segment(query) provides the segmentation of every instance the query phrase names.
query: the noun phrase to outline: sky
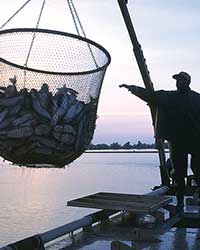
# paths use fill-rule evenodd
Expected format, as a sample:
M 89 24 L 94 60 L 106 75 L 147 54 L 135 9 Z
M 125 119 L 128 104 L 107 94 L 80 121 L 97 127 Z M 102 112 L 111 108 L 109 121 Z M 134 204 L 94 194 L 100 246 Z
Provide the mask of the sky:
M 98 108 L 98 117 L 93 140 L 93 144 L 118 142 L 122 144 L 128 142 L 135 143 L 139 140 L 143 142 L 151 143 L 154 142 L 154 138 L 151 118 L 148 106 L 142 101 L 133 95 L 125 89 L 118 88 L 120 83 L 135 84 L 139 86 L 144 86 L 133 52 L 132 46 L 118 4 L 118 0 L 73 0 L 87 36 L 87 38 L 91 39 L 105 47 L 109 52 L 111 56 L 111 63 L 108 67 L 101 91 Z M 200 1 L 196 0 L 156 0 L 129 0 L 127 4 L 140 45 L 141 44 L 155 90 L 163 89 L 170 90 L 175 89 L 175 80 L 172 79 L 172 75 L 181 71 L 187 71 L 192 77 L 192 82 L 191 86 L 195 91 L 200 92 L 199 72 L 200 62 L 199 52 L 200 50 L 200 17 L 199 13 L 200 5 Z M 39 27 L 60 30 L 73 33 L 76 33 L 66 1 L 67 0 L 46 0 L 44 12 Z M 31 27 L 35 25 L 39 12 L 43 0 L 32 0 L 9 24 L 6 28 L 17 27 Z M 1 24 L 17 10 L 26 0 L 2 0 L 0 23 Z

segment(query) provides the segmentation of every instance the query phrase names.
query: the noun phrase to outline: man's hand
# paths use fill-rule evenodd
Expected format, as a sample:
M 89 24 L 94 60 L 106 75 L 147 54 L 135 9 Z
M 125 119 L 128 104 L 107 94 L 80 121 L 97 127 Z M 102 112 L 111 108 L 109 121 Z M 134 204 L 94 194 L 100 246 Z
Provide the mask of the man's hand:
M 129 89 L 127 90 L 130 91 L 133 93 L 136 91 L 137 87 L 138 86 L 133 85 L 129 85 L 123 84 L 118 86 L 121 88 L 122 87 Z
M 130 86 L 126 84 L 122 84 L 118 86 L 121 88 L 122 87 L 129 89 Z

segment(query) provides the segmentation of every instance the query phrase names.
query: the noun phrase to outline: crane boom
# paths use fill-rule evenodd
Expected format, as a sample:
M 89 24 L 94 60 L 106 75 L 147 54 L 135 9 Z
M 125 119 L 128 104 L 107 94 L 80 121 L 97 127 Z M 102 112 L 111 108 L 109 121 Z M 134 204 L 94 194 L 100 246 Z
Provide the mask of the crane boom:
M 139 69 L 146 89 L 150 91 L 154 91 L 154 89 L 147 66 L 143 53 L 141 46 L 138 41 L 129 12 L 127 6 L 126 6 L 128 1 L 126 0 L 118 0 L 119 6 L 125 23 L 131 40 L 133 46 L 133 50 Z M 156 147 L 158 150 L 159 157 L 160 163 L 160 167 L 161 181 L 162 185 L 166 185 L 168 186 L 170 185 L 170 181 L 167 170 L 166 165 L 165 151 L 164 144 L 163 140 L 162 140 L 155 138 L 156 140 Z M 155 131 L 155 124 L 157 112 L 157 108 L 154 106 L 150 105 L 150 108 L 152 119 L 154 129 Z

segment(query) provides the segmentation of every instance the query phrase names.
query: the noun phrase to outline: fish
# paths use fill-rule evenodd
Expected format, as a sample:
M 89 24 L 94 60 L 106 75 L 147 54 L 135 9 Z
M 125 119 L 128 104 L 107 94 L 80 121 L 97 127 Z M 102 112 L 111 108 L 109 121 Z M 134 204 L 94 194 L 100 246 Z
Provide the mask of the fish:
M 52 99 L 52 109 L 51 113 L 52 117 L 54 113 L 55 115 L 55 113 L 58 108 L 58 104 L 57 99 L 53 98 Z
M 61 132 L 59 132 L 53 131 L 52 136 L 53 134 L 53 137 L 59 141 L 61 134 Z
M 33 114 L 27 113 L 18 118 L 14 120 L 13 120 L 12 124 L 14 125 L 12 126 L 19 126 L 28 121 L 28 120 L 32 120 L 33 116 L 31 115 Z
M 31 98 L 30 94 L 27 89 L 28 88 L 24 88 L 20 90 L 19 93 L 19 94 L 23 96 L 23 101 L 24 109 L 29 109 L 29 111 L 32 107 L 31 102 Z
M 62 133 L 59 139 L 59 141 L 63 142 L 65 144 L 69 145 L 74 144 L 75 140 L 75 137 L 73 135 L 66 133 Z
M 75 90 L 71 88 L 67 87 L 66 88 L 66 84 L 64 87 L 67 92 L 73 95 L 78 95 L 79 93 Z
M 79 93 L 73 89 L 64 86 L 57 91 L 55 95 L 49 92 L 48 84 L 44 83 L 39 91 L 32 88 L 30 92 L 26 88 L 22 89 L 18 92 L 14 84 L 7 87 L 0 87 L 1 94 L 0 95 L 0 149 L 6 157 L 14 159 L 20 157 L 36 159 L 42 158 L 42 156 L 49 157 L 50 161 L 56 161 L 61 163 L 65 162 L 69 162 L 74 159 L 75 155 L 80 154 L 86 147 L 89 142 L 92 138 L 95 126 L 96 117 L 97 99 L 91 98 L 89 103 L 85 103 L 77 99 Z
M 68 123 L 70 122 L 80 113 L 84 106 L 84 103 L 82 102 L 77 102 L 75 103 L 69 107 L 69 108 L 65 114 L 63 120 L 64 118 L 64 121 Z
M 48 85 L 45 83 L 44 83 L 41 88 L 39 92 L 38 90 L 38 96 L 40 104 L 43 107 L 41 108 L 48 109 L 49 106 L 51 102 L 51 93 L 49 91 Z
M 12 116 L 12 118 L 8 118 L 1 122 L 0 125 L 0 130 L 5 128 L 9 128 L 7 127 L 12 124 L 13 118 Z M 15 116 L 14 119 L 16 118 Z
M 51 120 L 51 117 L 47 110 L 46 110 L 43 108 L 42 107 L 40 104 L 38 97 L 36 96 L 35 92 L 31 92 L 32 104 L 32 106 L 35 112 L 40 116 L 48 120 Z
M 9 109 L 9 113 L 8 116 L 14 116 L 18 114 L 22 108 L 23 104 L 24 104 L 24 100 L 20 100 L 16 105 Z
M 18 102 L 22 100 L 23 100 L 23 96 L 19 95 L 21 96 L 11 97 L 6 97 L 0 98 L 0 106 L 8 107 L 17 105 Z
M 17 81 L 17 78 L 15 74 L 13 78 L 9 78 L 10 82 L 14 85 L 16 85 Z
M 68 97 L 65 93 L 62 99 L 61 105 L 58 107 L 56 111 L 53 115 L 51 121 L 51 125 L 56 125 L 63 117 L 69 107 L 68 106 Z
M 73 126 L 69 125 L 57 125 L 54 127 L 54 131 L 58 133 L 69 133 L 75 135 L 76 133 L 75 128 L 74 130 Z
M 15 85 L 13 84 L 14 85 L 9 85 L 6 89 L 4 94 L 5 94 L 6 97 L 13 97 L 17 95 L 17 90 Z
M 59 88 L 57 88 L 59 93 L 62 93 L 67 92 L 69 94 L 77 96 L 78 94 L 79 93 L 75 90 L 71 88 L 67 87 L 66 88 L 66 83 L 63 87 Z
M 35 119 L 31 119 L 27 121 L 22 124 L 24 127 L 27 126 L 34 126 L 38 123 L 37 122 Z
M 56 148 L 57 144 L 57 142 L 53 139 L 40 136 L 32 136 L 31 139 L 32 141 L 37 142 L 38 142 L 40 146 L 44 146 L 50 148 Z
M 0 123 L 5 119 L 9 111 L 8 109 L 4 109 L 4 110 L 0 112 Z
M 30 137 L 33 133 L 33 131 L 31 127 L 18 127 L 20 128 L 12 129 L 8 130 L 7 133 L 7 137 L 10 138 L 23 138 Z
M 51 127 L 47 124 L 41 124 L 37 126 L 36 126 L 34 131 L 36 135 L 41 135 L 39 136 L 44 135 L 48 135 L 50 133 L 51 129 Z

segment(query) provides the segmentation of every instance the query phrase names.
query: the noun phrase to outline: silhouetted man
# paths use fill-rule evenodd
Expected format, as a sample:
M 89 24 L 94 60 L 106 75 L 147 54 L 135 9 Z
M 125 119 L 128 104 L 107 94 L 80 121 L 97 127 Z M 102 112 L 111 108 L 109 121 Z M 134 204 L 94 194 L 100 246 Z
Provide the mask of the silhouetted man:
M 198 188 L 196 191 L 200 199 L 200 94 L 191 90 L 189 86 L 191 81 L 191 78 L 189 74 L 185 72 L 181 72 L 172 76 L 176 81 L 177 91 L 167 91 L 161 90 L 152 92 L 138 86 L 122 84 L 120 87 L 125 87 L 133 94 L 150 104 L 156 106 L 157 110 L 156 132 L 155 136 L 160 139 L 168 140 L 170 147 L 172 163 L 175 171 L 174 176 L 177 187 L 176 195 L 177 199 L 177 210 L 182 213 L 184 206 L 184 200 L 185 178 L 187 176 L 188 154 L 191 154 L 191 167 L 195 176 L 196 181 Z

